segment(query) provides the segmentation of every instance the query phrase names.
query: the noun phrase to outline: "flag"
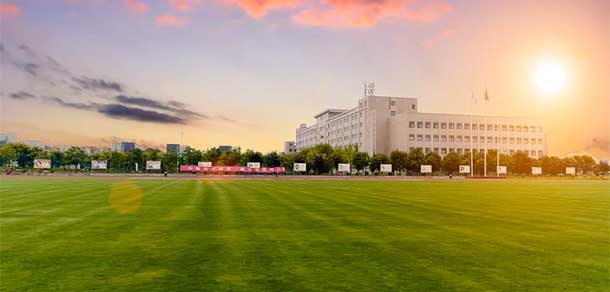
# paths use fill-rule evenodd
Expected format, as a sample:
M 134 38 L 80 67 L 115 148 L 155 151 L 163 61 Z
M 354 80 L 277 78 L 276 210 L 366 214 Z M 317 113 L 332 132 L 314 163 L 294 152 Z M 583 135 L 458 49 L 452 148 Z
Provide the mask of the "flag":
M 485 95 L 484 100 L 486 101 L 490 101 L 489 96 L 487 90 L 485 90 Z

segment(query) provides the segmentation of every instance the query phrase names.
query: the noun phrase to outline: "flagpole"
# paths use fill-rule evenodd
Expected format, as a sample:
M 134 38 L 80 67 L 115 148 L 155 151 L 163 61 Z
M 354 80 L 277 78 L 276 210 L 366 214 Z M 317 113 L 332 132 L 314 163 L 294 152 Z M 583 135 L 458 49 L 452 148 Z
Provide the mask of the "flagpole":
M 471 94 L 470 113 L 470 163 L 471 177 L 474 176 L 474 169 L 473 150 L 473 144 L 472 129 L 473 127 L 472 122 L 473 108 L 474 94 L 472 88 L 471 90 Z
M 484 175 L 486 178 L 487 174 L 487 152 L 488 148 L 487 143 L 487 137 L 484 137 L 485 141 L 484 146 L 485 147 L 484 152 Z M 483 119 L 484 122 L 485 132 L 487 132 L 487 129 L 486 118 Z
M 484 135 L 485 142 L 484 140 L 484 176 L 487 177 L 487 160 L 488 144 L 487 139 L 488 137 L 488 133 L 485 137 Z M 485 86 L 484 94 L 485 94 L 484 98 L 484 102 L 488 103 L 490 100 Z M 484 133 L 486 133 L 488 132 L 487 125 L 487 119 L 485 115 L 483 119 L 484 123 Z

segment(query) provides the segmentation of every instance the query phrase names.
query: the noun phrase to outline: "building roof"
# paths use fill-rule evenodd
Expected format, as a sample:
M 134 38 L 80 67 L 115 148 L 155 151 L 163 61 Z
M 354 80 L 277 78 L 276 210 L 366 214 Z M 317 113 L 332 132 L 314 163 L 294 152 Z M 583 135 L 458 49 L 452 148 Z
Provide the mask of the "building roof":
M 336 114 L 342 113 L 347 111 L 349 110 L 343 109 L 327 109 L 322 112 L 314 116 L 314 118 L 318 118 L 318 117 L 323 115 L 327 113 L 338 113 Z

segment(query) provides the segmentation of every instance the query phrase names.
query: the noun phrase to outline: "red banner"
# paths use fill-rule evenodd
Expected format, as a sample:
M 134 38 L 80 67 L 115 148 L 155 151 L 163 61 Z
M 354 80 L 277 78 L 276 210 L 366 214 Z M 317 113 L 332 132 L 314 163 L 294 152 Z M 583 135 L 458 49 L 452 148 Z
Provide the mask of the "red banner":
M 255 168 L 251 168 L 243 166 L 217 166 L 207 167 L 191 165 L 180 165 L 180 172 L 196 172 L 219 173 L 257 173 L 266 174 L 285 173 L 285 167 L 273 167 L 269 168 L 267 167 Z

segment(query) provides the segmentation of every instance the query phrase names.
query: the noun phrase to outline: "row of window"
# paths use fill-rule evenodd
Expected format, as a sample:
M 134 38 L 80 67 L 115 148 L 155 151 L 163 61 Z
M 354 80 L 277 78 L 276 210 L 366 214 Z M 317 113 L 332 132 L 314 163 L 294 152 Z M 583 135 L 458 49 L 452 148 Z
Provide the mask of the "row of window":
M 344 136 L 335 138 L 331 138 L 330 141 L 331 144 L 338 142 L 344 141 L 348 141 L 357 139 L 358 137 L 362 138 L 362 133 L 358 133 L 360 134 L 353 134 L 350 136 Z
M 473 143 L 496 143 L 509 144 L 538 144 L 540 145 L 544 143 L 542 138 L 535 139 L 537 138 L 505 137 L 476 136 L 446 135 L 437 135 L 409 134 L 409 141 L 426 142 L 441 142 L 464 143 Z
M 328 127 L 332 126 L 335 127 L 338 125 L 340 125 L 348 123 L 351 121 L 354 121 L 358 119 L 363 117 L 363 113 L 361 110 L 360 112 L 352 113 L 342 118 L 336 119 L 333 120 L 328 123 L 327 126 Z
M 434 152 L 441 155 L 445 155 L 449 153 L 465 154 L 470 152 L 470 149 L 466 148 L 465 149 L 459 148 L 440 148 L 434 147 L 436 148 L 424 147 L 410 147 L 409 150 L 412 151 L 415 149 L 418 149 L 426 154 L 431 153 L 429 152 Z M 522 150 L 512 149 L 508 150 L 504 149 L 499 153 L 514 155 L 517 151 L 521 151 L 532 157 L 536 157 L 536 156 L 540 157 L 544 155 L 543 151 L 527 150 Z M 473 149 L 474 154 L 479 152 L 484 153 L 486 149 Z M 491 149 L 488 149 L 488 153 Z
M 413 121 L 409 121 L 409 128 L 419 128 L 448 129 L 467 130 L 494 131 L 498 131 L 498 129 L 504 132 L 527 132 L 536 133 L 534 132 L 543 133 L 543 126 L 513 125 L 508 125 L 504 124 L 500 125 L 496 124 L 458 123 L 436 122 Z

